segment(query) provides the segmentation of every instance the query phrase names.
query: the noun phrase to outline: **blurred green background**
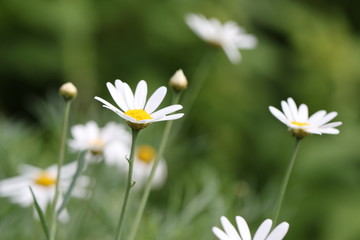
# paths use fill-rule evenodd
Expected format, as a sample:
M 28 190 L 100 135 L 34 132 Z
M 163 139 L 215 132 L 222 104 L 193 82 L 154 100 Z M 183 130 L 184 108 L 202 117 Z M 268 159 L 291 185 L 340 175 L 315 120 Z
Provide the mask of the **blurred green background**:
M 352 240 L 360 239 L 360 168 L 358 140 L 360 133 L 359 118 L 360 72 L 359 3 L 352 1 L 227 0 L 219 1 L 164 0 L 141 2 L 126 0 L 119 1 L 63 0 L 54 1 L 36 0 L 31 1 L 3 0 L 0 4 L 0 130 L 0 179 L 15 176 L 20 162 L 45 167 L 55 163 L 57 159 L 63 104 L 56 92 L 61 83 L 71 81 L 78 87 L 79 95 L 72 107 L 71 125 L 96 120 L 101 126 L 110 121 L 123 121 L 92 98 L 96 95 L 111 100 L 104 83 L 120 78 L 134 88 L 141 78 L 147 81 L 151 92 L 161 85 L 167 85 L 169 79 L 177 69 L 182 68 L 189 81 L 189 93 L 201 74 L 205 77 L 205 83 L 192 105 L 184 106 L 186 117 L 175 122 L 172 138 L 165 154 L 169 168 L 168 180 L 162 189 L 153 191 L 137 239 L 215 239 L 211 231 L 212 226 L 220 226 L 220 216 L 225 215 L 233 222 L 235 215 L 241 215 L 247 220 L 253 232 L 264 219 L 272 217 L 272 211 L 294 142 L 284 125 L 272 116 L 268 110 L 269 105 L 279 108 L 281 100 L 292 96 L 298 104 L 307 103 L 311 114 L 318 110 L 336 111 L 340 114 L 335 120 L 343 122 L 340 135 L 309 136 L 301 145 L 280 218 L 290 223 L 290 229 L 285 239 Z M 105 169 L 94 200 L 95 204 L 84 218 L 84 210 L 76 211 L 83 203 L 74 199 L 69 207 L 73 222 L 62 227 L 62 239 L 112 239 L 119 206 L 119 190 L 124 184 L 113 170 Z M 185 24 L 184 17 L 188 12 L 201 13 L 208 17 L 217 17 L 222 21 L 233 20 L 259 39 L 257 49 L 241 51 L 243 59 L 240 64 L 232 65 L 223 52 L 215 50 L 199 39 Z M 39 224 L 32 219 L 32 209 L 23 209 L 10 203 L 7 199 L 0 199 L 0 231 L 3 239 L 41 239 L 43 235 Z M 158 144 L 164 124 L 159 122 L 141 132 L 140 142 Z M 136 206 L 138 193 L 134 193 L 132 208 L 127 216 L 130 224 Z M 169 92 L 164 106 L 172 100 Z M 212 61 L 203 63 L 210 54 Z M 183 101 L 192 97 L 185 93 Z M 75 157 L 68 155 L 68 162 Z

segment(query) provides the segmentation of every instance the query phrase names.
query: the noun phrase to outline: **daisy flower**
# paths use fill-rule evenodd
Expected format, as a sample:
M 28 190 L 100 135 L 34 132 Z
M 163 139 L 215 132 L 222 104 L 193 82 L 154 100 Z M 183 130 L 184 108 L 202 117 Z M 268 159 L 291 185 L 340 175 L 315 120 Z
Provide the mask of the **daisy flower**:
M 96 122 L 90 121 L 83 125 L 82 124 L 76 125 L 71 128 L 71 132 L 73 139 L 69 140 L 68 144 L 72 150 L 79 151 L 88 151 L 87 159 L 94 159 L 98 156 L 104 156 L 105 162 L 112 163 L 117 161 L 121 161 L 126 157 L 122 153 L 127 149 L 129 149 L 131 144 L 131 134 L 125 129 L 124 125 L 111 122 L 106 124 L 103 128 L 99 127 Z
M 274 107 L 270 106 L 269 109 L 272 114 L 283 123 L 288 126 L 290 131 L 298 138 L 302 138 L 310 134 L 339 134 L 339 130 L 335 128 L 343 124 L 341 122 L 334 122 L 328 123 L 337 116 L 337 112 L 332 112 L 328 113 L 323 110 L 318 111 L 309 117 L 308 107 L 304 104 L 300 104 L 299 108 L 297 107 L 295 102 L 292 98 L 288 98 L 287 101 L 282 101 L 281 104 L 282 108 L 282 112 Z
M 185 20 L 187 24 L 193 31 L 196 34 L 203 40 L 213 45 L 221 47 L 225 52 L 230 61 L 234 64 L 238 63 L 242 59 L 238 49 L 251 49 L 255 47 L 257 43 L 257 39 L 252 35 L 246 34 L 244 29 L 238 25 L 233 21 L 228 21 L 223 24 L 217 19 L 215 18 L 206 19 L 203 15 L 190 13 L 185 16 Z
M 115 101 L 119 108 L 114 106 L 105 100 L 99 97 L 95 97 L 95 99 L 103 103 L 103 106 L 111 110 L 127 121 L 128 125 L 135 130 L 143 129 L 151 123 L 161 121 L 173 120 L 181 118 L 184 113 L 170 114 L 182 109 L 182 106 L 177 104 L 166 107 L 157 111 L 154 111 L 159 107 L 165 96 L 167 91 L 166 87 L 162 86 L 155 91 L 146 102 L 147 94 L 147 85 L 146 81 L 142 80 L 138 83 L 134 94 L 128 84 L 123 82 L 120 80 L 116 80 L 114 85 L 108 82 L 107 87 L 114 101 Z
M 29 187 L 31 187 L 38 203 L 43 212 L 45 213 L 48 205 L 50 205 L 54 198 L 57 174 L 57 165 L 53 165 L 46 169 L 43 169 L 28 165 L 23 164 L 19 168 L 20 175 L 18 176 L 6 179 L 0 181 L 0 197 L 8 197 L 12 203 L 18 204 L 23 207 L 27 207 L 33 205 L 33 198 Z M 73 175 L 75 174 L 77 166 L 76 162 L 62 166 L 62 173 L 59 184 L 60 196 L 57 207 L 58 209 L 63 201 L 63 195 L 67 190 L 71 183 Z M 87 188 L 91 183 L 90 178 L 84 176 L 80 176 L 77 181 L 72 193 L 72 197 L 84 198 L 89 195 Z M 59 215 L 59 221 L 66 222 L 69 218 L 69 214 L 65 208 Z M 37 212 L 34 211 L 36 219 L 38 217 Z
M 211 228 L 213 232 L 217 237 L 218 239 L 223 240 L 282 240 L 285 236 L 288 230 L 289 226 L 288 222 L 283 222 L 278 225 L 274 230 L 270 232 L 272 224 L 272 220 L 266 219 L 260 226 L 257 230 L 253 239 L 248 226 L 246 222 L 242 217 L 238 216 L 237 215 L 236 220 L 238 231 L 236 229 L 230 222 L 226 217 L 222 216 L 221 221 L 224 231 L 216 227 Z

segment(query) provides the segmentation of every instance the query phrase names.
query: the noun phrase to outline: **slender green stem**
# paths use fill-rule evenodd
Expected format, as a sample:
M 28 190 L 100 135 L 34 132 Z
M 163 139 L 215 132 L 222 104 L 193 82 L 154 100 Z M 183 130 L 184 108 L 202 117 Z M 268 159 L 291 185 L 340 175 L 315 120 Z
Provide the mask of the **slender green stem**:
M 59 185 L 61 174 L 61 169 L 64 162 L 65 155 L 66 149 L 66 143 L 68 128 L 69 119 L 71 102 L 73 101 L 67 100 L 69 101 L 65 101 L 65 105 L 63 122 L 62 133 L 60 148 L 58 164 L 57 169 L 57 173 L 55 190 L 55 194 L 54 199 L 51 206 L 51 225 L 50 240 L 54 240 L 56 238 L 57 222 L 57 213 L 56 208 L 60 194 Z
M 151 170 L 150 174 L 146 183 L 139 207 L 131 230 L 129 240 L 134 240 L 136 236 L 139 225 L 142 218 L 143 213 L 149 197 L 152 186 L 152 182 L 159 162 L 162 156 L 168 140 L 171 128 L 172 128 L 173 121 L 168 121 L 165 127 L 160 145 Z M 173 104 L 175 104 L 179 102 L 180 97 L 181 93 L 176 93 L 173 100 Z
M 127 182 L 125 193 L 123 201 L 122 207 L 118 224 L 117 229 L 116 238 L 117 240 L 121 239 L 122 227 L 126 209 L 130 191 L 133 185 L 132 175 L 133 173 L 134 157 L 135 145 L 139 130 L 132 129 L 132 143 L 131 148 L 130 157 L 128 160 L 129 164 L 129 168 Z
M 276 205 L 274 212 L 274 216 L 273 221 L 274 222 L 273 226 L 276 226 L 280 211 L 282 204 L 286 191 L 289 180 L 294 164 L 298 149 L 299 149 L 301 139 L 300 138 L 296 138 L 295 146 L 294 146 L 290 159 L 289 164 L 287 168 L 286 173 L 283 180 L 280 192 Z

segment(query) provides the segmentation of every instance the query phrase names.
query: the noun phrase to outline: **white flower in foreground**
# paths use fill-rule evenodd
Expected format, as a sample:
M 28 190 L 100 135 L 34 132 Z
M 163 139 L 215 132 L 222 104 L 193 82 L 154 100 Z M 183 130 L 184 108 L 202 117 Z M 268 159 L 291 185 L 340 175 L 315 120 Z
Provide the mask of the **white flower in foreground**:
M 172 105 L 159 110 L 155 111 L 159 106 L 165 97 L 167 91 L 166 87 L 162 86 L 155 91 L 146 102 L 147 94 L 147 84 L 143 79 L 138 83 L 134 94 L 128 84 L 123 82 L 120 80 L 116 80 L 114 85 L 108 82 L 107 87 L 113 99 L 119 107 L 118 109 L 105 100 L 99 97 L 95 97 L 95 99 L 103 103 L 105 108 L 112 110 L 122 118 L 126 120 L 130 127 L 137 130 L 144 128 L 149 124 L 154 122 L 172 120 L 178 119 L 182 117 L 183 113 L 168 115 L 182 109 L 182 105 Z
M 287 102 L 282 100 L 281 104 L 283 112 L 271 106 L 269 108 L 270 112 L 278 119 L 286 125 L 287 125 L 296 137 L 301 138 L 306 136 L 310 134 L 339 134 L 339 130 L 335 128 L 343 124 L 341 122 L 337 122 L 327 123 L 337 116 L 337 112 L 333 112 L 327 113 L 323 110 L 318 111 L 309 117 L 308 108 L 306 104 L 302 104 L 297 108 L 296 104 L 292 98 L 288 98 Z
M 288 230 L 289 226 L 288 222 L 283 222 L 278 225 L 274 230 L 270 232 L 272 224 L 272 220 L 266 219 L 260 226 L 256 232 L 253 239 L 248 226 L 246 222 L 242 217 L 238 216 L 236 217 L 236 221 L 238 229 L 238 232 L 235 228 L 226 217 L 222 216 L 221 221 L 224 231 L 216 227 L 211 228 L 213 232 L 217 237 L 218 239 L 223 240 L 282 240 L 285 236 Z
M 241 56 L 238 49 L 251 49 L 255 47 L 257 43 L 257 39 L 252 35 L 245 33 L 245 30 L 232 21 L 228 21 L 223 24 L 217 19 L 215 18 L 206 19 L 203 15 L 190 13 L 186 15 L 185 20 L 187 24 L 200 38 L 209 43 L 220 47 L 224 50 L 229 59 L 233 64 L 237 63 L 241 60 Z
M 57 171 L 57 165 L 53 165 L 46 169 L 43 169 L 28 165 L 21 165 L 19 169 L 21 175 L 7 179 L 5 179 L 0 181 L 0 197 L 8 197 L 12 203 L 16 203 L 23 207 L 27 207 L 33 205 L 33 198 L 29 187 L 31 187 L 38 203 L 43 212 L 45 213 L 47 206 L 54 200 Z M 72 178 L 76 171 L 77 165 L 75 162 L 63 166 L 61 170 L 61 176 L 59 184 L 60 196 L 57 207 L 59 208 L 63 201 L 63 196 L 67 190 L 72 180 Z M 83 176 L 79 176 L 72 193 L 72 197 L 85 198 L 90 194 L 86 188 L 91 184 L 90 178 Z M 59 221 L 66 222 L 69 218 L 69 214 L 65 208 L 59 215 Z M 36 210 L 34 215 L 38 218 Z
M 125 150 L 130 148 L 131 144 L 131 134 L 126 130 L 124 125 L 111 122 L 106 124 L 103 128 L 99 127 L 95 121 L 90 121 L 83 125 L 82 124 L 76 125 L 71 128 L 71 132 L 73 139 L 69 140 L 68 144 L 73 150 L 78 151 L 88 151 L 89 153 L 86 159 L 93 159 L 99 156 L 104 156 L 105 162 L 110 163 L 118 161 L 122 161 L 125 159 L 125 155 L 122 154 Z

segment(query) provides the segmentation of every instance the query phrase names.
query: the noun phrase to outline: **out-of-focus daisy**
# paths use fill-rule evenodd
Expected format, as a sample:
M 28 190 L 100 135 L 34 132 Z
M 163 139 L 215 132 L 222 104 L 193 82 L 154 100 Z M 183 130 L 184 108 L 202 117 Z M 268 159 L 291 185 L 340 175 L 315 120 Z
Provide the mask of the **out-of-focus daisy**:
M 124 125 L 111 122 L 107 124 L 101 129 L 94 121 L 90 121 L 82 126 L 82 124 L 76 125 L 71 128 L 71 131 L 73 139 L 69 140 L 69 145 L 73 150 L 80 151 L 88 151 L 88 155 L 87 158 L 94 159 L 98 156 L 104 156 L 105 162 L 112 163 L 118 161 L 122 161 L 126 156 L 122 154 L 125 150 L 130 148 L 131 142 L 131 134 L 125 129 Z
M 339 134 L 339 130 L 335 128 L 343 124 L 341 122 L 335 122 L 327 123 L 337 116 L 337 112 L 332 112 L 328 113 L 323 110 L 318 111 L 309 117 L 308 107 L 304 104 L 300 104 L 299 109 L 296 104 L 292 98 L 288 98 L 287 101 L 282 101 L 281 104 L 282 108 L 282 112 L 274 107 L 270 106 L 269 109 L 272 114 L 283 123 L 288 126 L 290 131 L 298 138 L 302 138 L 310 134 Z
M 241 56 L 238 49 L 251 49 L 255 47 L 257 43 L 257 39 L 252 35 L 246 34 L 244 29 L 238 25 L 233 21 L 228 21 L 223 24 L 217 19 L 215 18 L 206 19 L 203 15 L 190 13 L 185 16 L 185 20 L 187 24 L 193 31 L 196 34 L 202 39 L 207 42 L 213 45 L 221 47 L 225 52 L 229 59 L 233 64 L 237 63 L 241 60 Z
M 238 230 L 234 227 L 226 217 L 222 216 L 221 221 L 224 231 L 216 227 L 212 228 L 213 233 L 221 240 L 282 240 L 285 236 L 288 230 L 289 226 L 288 222 L 283 222 L 277 226 L 274 230 L 270 232 L 272 224 L 272 220 L 266 219 L 260 226 L 257 230 L 253 238 L 252 237 L 248 226 L 246 222 L 242 217 L 238 216 L 236 217 L 236 221 Z
M 27 207 L 33 205 L 33 198 L 29 187 L 31 187 L 38 203 L 43 212 L 45 213 L 47 207 L 54 199 L 57 174 L 57 165 L 53 165 L 46 169 L 43 169 L 28 165 L 21 165 L 19 168 L 20 175 L 12 178 L 6 179 L 0 181 L 0 197 L 8 197 L 11 202 L 18 204 L 23 207 Z M 57 207 L 59 208 L 63 201 L 63 197 L 71 183 L 72 178 L 76 171 L 77 165 L 75 162 L 63 166 L 61 170 L 61 176 L 59 184 L 60 196 Z M 91 182 L 89 177 L 84 176 L 79 176 L 72 192 L 72 197 L 83 198 L 88 197 L 89 193 L 87 189 Z M 59 215 L 59 221 L 66 222 L 69 218 L 69 214 L 65 208 Z M 36 210 L 34 215 L 38 218 Z
M 133 175 L 133 179 L 136 183 L 134 187 L 138 189 L 144 186 L 149 177 L 156 155 L 156 150 L 152 146 L 148 145 L 141 145 L 135 148 Z M 152 182 L 152 186 L 154 189 L 159 188 L 163 185 L 166 179 L 167 175 L 167 167 L 166 162 L 162 157 L 159 162 Z M 128 164 L 125 159 L 121 162 L 116 162 L 119 168 L 125 173 L 128 171 Z M 129 148 L 122 154 L 128 156 L 129 154 Z
M 105 100 L 99 97 L 95 97 L 95 99 L 103 103 L 105 108 L 112 110 L 122 118 L 126 120 L 130 127 L 137 130 L 144 128 L 149 124 L 154 122 L 172 120 L 178 119 L 182 117 L 184 113 L 170 114 L 182 109 L 182 105 L 172 105 L 159 110 L 155 111 L 159 106 L 165 97 L 167 91 L 166 87 L 162 86 L 155 91 L 146 102 L 147 94 L 147 85 L 146 81 L 142 80 L 138 83 L 134 94 L 128 84 L 123 82 L 120 80 L 116 80 L 114 85 L 108 82 L 107 87 L 113 99 L 120 108 L 115 107 Z

